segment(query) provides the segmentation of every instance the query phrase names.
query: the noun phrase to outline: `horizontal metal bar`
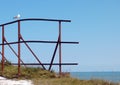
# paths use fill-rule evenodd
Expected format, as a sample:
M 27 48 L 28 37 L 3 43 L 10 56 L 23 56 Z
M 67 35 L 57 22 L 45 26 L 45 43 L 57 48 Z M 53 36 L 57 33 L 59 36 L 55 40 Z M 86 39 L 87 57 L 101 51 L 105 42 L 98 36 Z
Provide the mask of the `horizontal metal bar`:
M 31 40 L 27 40 L 29 41 L 25 41 L 15 42 L 11 42 L 2 44 L 2 42 L 0 45 L 6 45 L 11 44 L 24 43 L 24 42 L 27 43 L 57 43 L 59 42 L 57 41 L 43 41 Z M 63 41 L 58 43 L 68 44 L 79 44 L 79 42 L 69 42 Z
M 39 63 L 26 63 L 22 64 L 21 62 L 21 65 L 42 65 Z M 61 63 L 61 65 L 73 65 L 78 65 L 78 63 Z M 50 63 L 41 63 L 44 65 L 51 65 Z M 52 65 L 60 65 L 59 63 L 53 63 Z M 18 65 L 18 63 L 10 63 L 13 65 Z
M 48 21 L 61 22 L 71 22 L 71 20 L 63 20 L 59 19 L 61 20 L 57 19 L 48 19 L 36 18 L 28 18 L 26 19 L 21 19 L 13 21 L 6 23 L 0 25 L 0 26 L 7 25 L 15 23 L 19 21 Z

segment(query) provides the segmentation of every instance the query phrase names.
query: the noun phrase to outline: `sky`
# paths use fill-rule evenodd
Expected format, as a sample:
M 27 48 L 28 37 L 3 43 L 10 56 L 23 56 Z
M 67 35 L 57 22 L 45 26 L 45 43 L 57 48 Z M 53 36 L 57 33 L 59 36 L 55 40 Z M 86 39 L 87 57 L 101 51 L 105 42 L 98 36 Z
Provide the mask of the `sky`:
M 38 18 L 59 19 L 66 19 L 71 20 L 71 22 L 63 23 L 62 24 L 62 41 L 76 41 L 80 43 L 76 45 L 65 45 L 67 44 L 62 45 L 62 62 L 76 62 L 79 64 L 76 66 L 63 66 L 63 71 L 116 71 L 120 71 L 120 61 L 119 63 L 120 57 L 120 0 L 0 0 L 0 22 L 1 24 L 15 20 L 12 18 L 18 14 L 22 15 L 21 16 L 21 19 L 26 18 Z M 48 22 L 23 22 L 21 26 L 21 33 L 24 39 L 27 40 L 57 40 L 58 34 L 58 23 Z M 39 57 L 42 62 L 50 62 L 51 57 L 55 47 L 55 44 L 51 45 L 52 44 L 29 44 L 36 54 L 43 57 Z M 16 41 L 17 39 L 17 24 L 12 24 L 14 25 L 6 26 L 5 29 L 5 36 L 9 42 L 12 41 Z M 22 58 L 25 62 L 36 62 L 33 58 L 29 51 L 25 46 L 23 43 L 21 49 L 22 50 L 21 54 Z M 17 59 L 7 46 L 5 48 L 6 51 L 5 56 L 14 63 Z M 58 52 L 54 61 L 54 62 L 58 62 Z M 12 45 L 13 49 L 17 49 L 17 45 Z M 53 67 L 52 69 L 57 71 L 58 67 Z M 2 34 L 1 32 L 0 36 L 0 38 Z

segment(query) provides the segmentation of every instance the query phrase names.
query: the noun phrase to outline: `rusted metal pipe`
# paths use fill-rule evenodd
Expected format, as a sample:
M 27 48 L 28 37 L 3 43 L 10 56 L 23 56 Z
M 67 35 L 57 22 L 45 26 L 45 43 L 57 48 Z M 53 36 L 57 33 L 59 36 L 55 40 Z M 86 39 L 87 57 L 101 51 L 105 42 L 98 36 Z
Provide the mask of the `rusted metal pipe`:
M 4 72 L 4 45 L 2 45 L 2 76 Z M 4 25 L 2 25 L 2 44 L 4 44 Z
M 22 75 L 21 74 L 20 67 L 20 55 L 21 57 L 20 52 L 20 46 L 21 48 L 20 43 L 18 43 L 18 76 Z M 20 42 L 20 21 L 18 19 L 18 42 Z
M 16 56 L 18 56 L 18 63 L 15 65 L 18 65 L 18 77 L 21 73 L 20 69 L 21 65 L 25 64 L 23 65 L 27 64 L 25 65 L 40 65 L 44 68 L 42 69 L 47 69 L 43 66 L 46 65 L 50 65 L 48 70 L 51 70 L 52 65 L 59 65 L 59 73 L 61 76 L 62 70 L 62 65 L 77 65 L 77 63 L 62 63 L 62 43 L 65 44 L 77 44 L 80 42 L 68 42 L 62 41 L 62 34 L 61 29 L 62 31 L 61 26 L 62 22 L 71 22 L 71 20 L 63 20 L 53 19 L 49 19 L 33 18 L 30 18 L 26 19 L 21 19 L 6 23 L 0 25 L 0 28 L 2 25 L 2 43 L 0 45 L 2 45 L 2 53 L 0 53 L 2 56 L 2 73 L 3 75 L 4 67 L 5 58 L 4 53 L 4 46 L 7 45 L 9 46 Z M 25 41 L 21 35 L 20 28 L 20 22 L 23 21 L 49 21 L 58 22 L 58 26 L 59 30 L 58 39 L 57 41 L 39 41 L 31 40 Z M 32 50 L 28 44 L 26 43 L 56 43 L 55 49 L 53 53 L 52 58 L 50 63 L 41 63 L 41 62 L 34 52 Z M 16 42 L 10 42 L 8 43 L 4 36 L 4 26 L 9 25 L 14 23 L 18 23 L 18 41 Z M 24 43 L 36 59 L 39 63 L 23 63 L 23 61 L 21 59 L 21 43 Z M 58 46 L 59 48 L 59 52 L 58 50 L 59 56 L 59 63 L 53 63 L 57 50 Z M 11 44 L 18 44 L 18 55 L 14 50 L 10 45 Z M 15 64 L 14 62 L 13 64 Z
M 59 41 L 58 39 L 59 47 L 59 73 L 61 76 L 62 70 L 61 64 L 62 60 L 62 51 L 61 47 L 62 49 L 61 42 L 61 21 L 59 21 Z

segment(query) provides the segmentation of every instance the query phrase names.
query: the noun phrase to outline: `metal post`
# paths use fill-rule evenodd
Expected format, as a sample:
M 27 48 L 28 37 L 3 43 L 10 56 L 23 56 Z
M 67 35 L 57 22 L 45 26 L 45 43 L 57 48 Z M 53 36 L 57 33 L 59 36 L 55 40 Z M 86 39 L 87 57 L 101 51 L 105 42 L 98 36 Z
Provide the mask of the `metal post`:
M 61 53 L 62 55 L 61 48 L 61 21 L 59 21 L 59 74 L 61 75 L 62 70 L 61 66 L 61 62 L 62 58 L 60 57 L 62 57 Z
M 4 72 L 4 24 L 2 27 L 2 76 Z
M 20 40 L 20 21 L 18 19 L 18 76 L 21 74 L 20 69 L 20 42 L 19 44 Z
M 4 60 L 8 61 L 5 56 L 4 55 Z M 0 52 L 1 56 L 3 56 L 2 52 Z

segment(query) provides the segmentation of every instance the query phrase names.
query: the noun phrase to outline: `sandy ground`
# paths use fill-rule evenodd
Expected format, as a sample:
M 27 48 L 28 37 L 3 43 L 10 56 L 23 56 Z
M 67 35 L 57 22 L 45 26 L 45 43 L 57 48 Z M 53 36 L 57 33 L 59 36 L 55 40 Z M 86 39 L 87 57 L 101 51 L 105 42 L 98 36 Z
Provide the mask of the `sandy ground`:
M 30 80 L 13 80 L 7 79 L 3 77 L 0 77 L 0 85 L 33 85 L 32 81 Z

